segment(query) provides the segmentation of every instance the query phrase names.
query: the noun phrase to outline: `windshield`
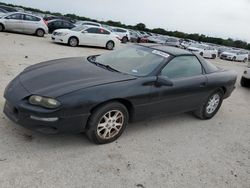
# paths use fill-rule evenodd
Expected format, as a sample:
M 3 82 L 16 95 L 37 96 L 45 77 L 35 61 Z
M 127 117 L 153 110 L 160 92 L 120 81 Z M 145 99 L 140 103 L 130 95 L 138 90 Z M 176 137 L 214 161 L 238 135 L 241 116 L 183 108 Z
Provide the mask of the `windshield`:
M 77 26 L 71 29 L 73 31 L 81 31 L 86 29 L 89 28 L 83 25 L 78 25 L 80 26 Z
M 148 75 L 154 71 L 160 64 L 164 63 L 169 56 L 169 54 L 156 50 L 144 47 L 138 46 L 131 46 L 122 49 L 113 51 L 114 52 L 104 54 L 96 57 L 94 61 L 97 63 L 102 64 L 106 66 L 108 66 L 122 73 L 128 74 L 136 76 L 144 76 Z

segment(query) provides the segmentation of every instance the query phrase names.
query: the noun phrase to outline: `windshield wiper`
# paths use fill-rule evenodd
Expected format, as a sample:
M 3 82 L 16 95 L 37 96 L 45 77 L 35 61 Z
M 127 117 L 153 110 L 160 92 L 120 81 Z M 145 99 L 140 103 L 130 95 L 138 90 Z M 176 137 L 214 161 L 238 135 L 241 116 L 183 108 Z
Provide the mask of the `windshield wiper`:
M 103 64 L 96 61 L 96 56 L 90 56 L 86 59 L 88 59 L 88 61 L 94 64 L 99 67 L 104 68 L 111 71 L 115 72 L 119 72 L 119 73 L 121 72 L 117 70 L 108 65 Z

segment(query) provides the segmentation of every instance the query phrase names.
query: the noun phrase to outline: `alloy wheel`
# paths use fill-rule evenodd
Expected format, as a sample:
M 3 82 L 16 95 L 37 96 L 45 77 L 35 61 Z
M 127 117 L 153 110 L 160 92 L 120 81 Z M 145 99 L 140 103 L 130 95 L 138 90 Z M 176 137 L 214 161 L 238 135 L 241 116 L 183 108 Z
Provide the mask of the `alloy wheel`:
M 110 111 L 109 111 L 102 116 L 97 126 L 97 135 L 102 139 L 106 140 L 110 139 L 114 137 L 119 133 L 123 126 L 124 122 L 124 116 L 122 112 L 118 110 L 112 110 Z
M 208 114 L 212 114 L 217 108 L 219 105 L 221 99 L 220 95 L 216 93 L 217 94 L 212 95 L 209 100 L 207 104 L 206 111 Z

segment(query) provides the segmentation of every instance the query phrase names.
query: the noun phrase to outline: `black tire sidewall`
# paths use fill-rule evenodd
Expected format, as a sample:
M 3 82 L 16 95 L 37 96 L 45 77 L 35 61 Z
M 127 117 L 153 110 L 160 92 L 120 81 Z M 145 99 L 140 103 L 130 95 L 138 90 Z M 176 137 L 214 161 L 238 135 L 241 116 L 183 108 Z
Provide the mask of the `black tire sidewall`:
M 247 79 L 243 77 L 242 77 L 240 82 L 242 87 L 246 87 L 250 85 L 249 83 L 250 81 L 247 80 L 249 79 Z
M 218 111 L 220 108 L 222 104 L 223 100 L 223 96 L 224 92 L 221 90 L 219 89 L 215 91 L 210 95 L 209 96 L 204 104 L 202 108 L 203 108 L 202 111 L 204 119 L 210 119 L 215 116 Z M 216 94 L 219 94 L 220 98 L 220 101 L 216 109 L 213 113 L 209 114 L 208 114 L 206 110 L 208 102 L 209 102 L 210 98 L 214 95 Z
M 43 37 L 45 33 L 43 29 L 37 29 L 36 34 L 38 37 Z M 44 33 L 42 35 L 38 35 L 39 31 L 42 31 Z
M 4 27 L 1 23 L 0 26 L 0 32 L 4 31 Z
M 127 43 L 128 42 L 128 38 L 127 37 L 123 37 L 122 39 L 122 43 Z
M 87 133 L 88 138 L 92 141 L 98 144 L 104 144 L 112 142 L 119 138 L 125 129 L 128 123 L 129 119 L 129 114 L 126 107 L 120 103 L 118 102 L 112 102 L 102 105 L 95 110 L 93 112 L 88 122 L 87 129 L 86 133 Z M 118 110 L 122 112 L 124 117 L 124 123 L 120 131 L 117 135 L 110 139 L 106 140 L 100 138 L 97 133 L 97 127 L 100 120 L 102 116 L 110 110 Z

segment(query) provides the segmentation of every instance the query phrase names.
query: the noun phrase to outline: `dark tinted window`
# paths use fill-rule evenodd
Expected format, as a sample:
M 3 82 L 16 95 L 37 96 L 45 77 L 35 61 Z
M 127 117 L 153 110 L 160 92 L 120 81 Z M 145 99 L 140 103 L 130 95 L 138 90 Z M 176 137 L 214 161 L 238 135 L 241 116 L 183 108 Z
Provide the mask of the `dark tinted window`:
M 106 34 L 107 35 L 111 33 L 104 29 L 99 29 L 99 32 L 97 33 L 102 34 Z
M 22 14 L 13 14 L 9 16 L 8 15 L 7 19 L 18 20 L 22 20 L 22 16 L 23 18 Z
M 63 22 L 63 26 L 68 27 L 73 27 L 73 24 L 72 24 L 68 22 Z
M 99 26 L 98 24 L 90 23 L 84 23 L 81 25 L 86 25 Z
M 90 28 L 86 30 L 88 33 L 95 33 L 95 34 L 99 33 L 99 29 L 97 28 Z
M 166 76 L 171 79 L 189 77 L 199 75 L 203 74 L 202 73 L 202 67 L 198 59 L 194 56 L 179 56 L 181 57 L 176 57 L 168 63 L 164 69 L 162 71 L 162 75 Z
M 120 29 L 116 29 L 117 32 L 126 33 L 126 30 Z
M 24 20 L 29 21 L 40 21 L 40 18 L 34 16 L 28 15 L 24 15 Z
M 62 26 L 62 22 L 60 21 L 56 21 L 52 22 L 52 25 L 56 27 L 61 27 Z

